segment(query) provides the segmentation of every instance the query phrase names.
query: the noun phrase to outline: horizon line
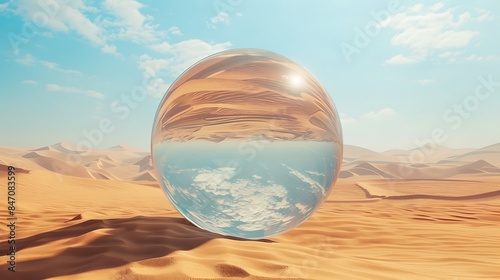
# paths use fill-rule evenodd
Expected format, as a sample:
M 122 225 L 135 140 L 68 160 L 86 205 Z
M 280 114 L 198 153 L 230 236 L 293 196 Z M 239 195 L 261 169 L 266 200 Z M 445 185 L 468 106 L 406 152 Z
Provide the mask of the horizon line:
M 77 148 L 75 143 L 67 141 L 62 141 L 49 145 L 44 145 L 35 147 L 31 146 L 4 145 L 0 145 L 0 147 L 6 147 L 25 148 L 29 150 L 34 150 L 53 147 L 59 145 L 63 146 L 66 145 L 70 146 L 73 151 L 85 151 Z M 128 146 L 131 150 L 139 152 L 150 152 L 150 148 L 148 149 L 144 149 L 137 146 L 132 145 L 125 143 L 120 143 L 103 148 L 98 146 L 94 147 L 89 150 L 97 150 L 95 151 L 104 150 L 108 150 L 119 147 L 125 148 Z M 352 144 L 347 144 L 343 143 L 343 147 L 348 146 L 365 149 L 373 152 L 380 153 L 385 153 L 391 151 L 398 150 L 405 151 L 409 151 L 421 149 L 425 147 L 425 145 L 420 146 L 416 146 L 412 148 L 398 148 L 398 147 L 381 151 Z M 465 147 L 455 148 L 440 144 L 435 143 L 434 149 L 439 148 L 444 148 L 454 150 L 466 149 L 477 150 L 500 144 L 500 142 L 496 142 L 491 144 L 479 147 Z

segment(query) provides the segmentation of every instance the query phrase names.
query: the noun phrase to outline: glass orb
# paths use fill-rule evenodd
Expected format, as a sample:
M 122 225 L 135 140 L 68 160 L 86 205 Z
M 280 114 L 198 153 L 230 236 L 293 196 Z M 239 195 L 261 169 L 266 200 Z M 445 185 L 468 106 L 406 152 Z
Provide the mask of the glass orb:
M 151 145 L 154 168 L 161 187 L 175 208 L 187 219 L 200 228 L 219 234 L 249 239 L 267 238 L 290 230 L 302 223 L 318 209 L 328 196 L 337 178 L 342 160 L 342 131 L 337 111 L 327 92 L 316 78 L 304 68 L 287 58 L 272 52 L 255 49 L 237 49 L 218 53 L 199 61 L 182 74 L 170 87 L 161 102 L 155 117 Z

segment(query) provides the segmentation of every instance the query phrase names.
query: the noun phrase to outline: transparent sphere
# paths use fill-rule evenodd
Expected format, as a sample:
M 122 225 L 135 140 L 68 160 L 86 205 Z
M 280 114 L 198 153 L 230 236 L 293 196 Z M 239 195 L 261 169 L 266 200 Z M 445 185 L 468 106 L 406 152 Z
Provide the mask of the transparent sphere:
M 317 79 L 303 67 L 285 57 L 271 52 L 254 49 L 238 49 L 218 53 L 201 60 L 186 71 L 171 85 L 161 102 L 155 117 L 152 135 L 152 147 L 153 165 L 162 189 L 176 209 L 187 219 L 200 228 L 216 233 L 250 239 L 266 238 L 291 230 L 306 220 L 327 198 L 338 175 L 342 159 L 342 132 L 337 111 L 328 94 Z

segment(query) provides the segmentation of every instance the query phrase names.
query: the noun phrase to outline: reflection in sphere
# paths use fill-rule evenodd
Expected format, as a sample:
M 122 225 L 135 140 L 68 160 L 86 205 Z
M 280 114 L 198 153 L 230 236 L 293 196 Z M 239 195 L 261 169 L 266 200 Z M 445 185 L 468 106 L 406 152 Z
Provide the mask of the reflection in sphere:
M 156 114 L 152 135 L 153 164 L 162 188 L 175 208 L 187 219 L 199 227 L 215 233 L 251 239 L 259 239 L 283 233 L 301 224 L 322 204 L 329 194 L 339 172 L 342 159 L 342 134 L 338 114 L 326 91 L 315 77 L 298 64 L 280 55 L 267 51 L 252 49 L 241 49 L 221 52 L 201 60 L 186 71 L 174 82 L 165 95 Z

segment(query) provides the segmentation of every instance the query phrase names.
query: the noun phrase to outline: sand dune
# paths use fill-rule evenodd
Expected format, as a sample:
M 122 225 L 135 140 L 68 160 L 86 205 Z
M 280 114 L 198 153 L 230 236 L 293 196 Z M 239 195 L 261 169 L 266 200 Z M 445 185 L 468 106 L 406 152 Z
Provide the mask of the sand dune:
M 133 181 L 156 181 L 156 175 L 151 171 L 146 171 L 142 173 L 134 177 L 133 176 Z
M 500 168 L 499 168 L 484 160 L 479 160 L 471 163 L 460 163 L 456 165 L 449 164 L 445 165 L 433 164 L 410 164 L 392 163 L 378 164 L 360 161 L 354 166 L 344 166 L 343 172 L 340 176 L 343 178 L 347 178 L 354 175 L 363 176 L 374 176 L 384 178 L 417 179 L 434 179 L 451 178 L 457 176 L 461 176 L 465 174 L 475 174 L 479 176 L 496 175 L 500 175 Z
M 6 270 L 6 256 L 0 256 L 0 279 L 491 279 L 499 279 L 500 254 L 500 175 L 498 166 L 486 159 L 475 160 L 477 155 L 486 153 L 469 151 L 459 160 L 453 159 L 446 163 L 407 164 L 391 161 L 389 156 L 381 156 L 385 161 L 365 161 L 366 156 L 376 159 L 377 154 L 354 147 L 345 150 L 351 160 L 345 167 L 329 198 L 311 218 L 294 230 L 266 240 L 244 240 L 217 235 L 197 228 L 178 214 L 154 180 L 149 155 L 125 146 L 104 150 L 96 150 L 82 157 L 82 165 L 65 173 L 52 168 L 53 164 L 67 164 L 65 157 L 73 153 L 70 145 L 61 145 L 67 150 L 53 148 L 35 149 L 0 147 L 0 178 L 6 178 L 7 165 L 16 164 L 18 220 L 20 225 L 17 230 L 17 271 L 14 278 Z M 402 171 L 413 170 L 414 179 L 404 178 Z M 0 233 L 0 244 L 6 244 L 7 235 Z M 7 219 L 7 213 L 0 210 L 0 219 Z
M 412 154 L 419 153 L 423 153 L 424 157 L 418 160 L 423 160 L 423 163 L 434 163 L 451 158 L 458 155 L 464 154 L 475 150 L 473 149 L 452 149 L 445 146 L 433 143 L 434 144 L 428 143 L 424 145 L 414 149 L 408 150 L 395 149 L 386 151 L 380 154 L 388 156 L 392 156 L 400 160 L 407 161 L 412 158 Z
M 365 194 L 366 198 L 375 198 L 407 200 L 412 199 L 456 200 L 493 199 L 500 199 L 500 187 L 497 185 L 498 181 L 498 177 L 493 177 L 493 179 L 484 179 L 480 181 L 474 180 L 443 180 L 439 181 L 427 180 L 383 180 L 361 181 L 356 184 Z
M 343 170 L 341 172 L 340 170 L 339 177 L 339 178 L 346 179 L 344 178 L 349 178 L 354 176 L 356 175 L 352 172 Z
M 378 163 L 397 162 L 398 158 L 390 154 L 384 154 L 360 147 L 355 146 L 351 145 L 344 145 L 344 163 L 349 164 L 358 164 L 360 160 L 363 161 L 368 161 L 372 163 Z
M 151 171 L 150 157 L 148 153 L 139 151 L 127 145 L 118 145 L 105 150 L 100 150 L 84 151 L 78 150 L 76 146 L 69 143 L 60 142 L 53 145 L 34 149 L 24 148 L 12 148 L 4 147 L 0 148 L 0 162 L 23 168 L 27 170 L 48 170 L 56 173 L 78 177 L 117 180 L 133 180 L 141 174 Z M 144 175 L 141 179 L 147 179 L 148 175 Z M 154 181 L 154 178 L 149 177 L 149 180 Z
M 4 164 L 1 164 L 0 162 L 0 177 L 7 177 L 8 173 L 9 169 L 8 171 L 9 166 Z M 29 170 L 24 169 L 20 168 L 16 168 L 15 171 L 18 173 L 26 173 L 26 174 L 30 172 Z
M 132 164 L 140 166 L 139 167 L 139 171 L 141 172 L 147 170 L 151 170 L 152 168 L 152 160 L 150 155 L 147 156 Z
M 413 165 L 452 164 L 463 164 L 468 162 L 472 162 L 480 160 L 485 160 L 496 166 L 500 165 L 500 144 L 492 145 L 478 149 L 453 149 L 440 145 L 434 144 L 408 150 L 394 149 L 379 153 L 368 149 L 350 145 L 344 145 L 344 163 L 348 165 L 358 164 L 364 162 L 368 162 L 378 164 L 383 164 L 392 163 Z
M 385 178 L 389 178 L 394 177 L 371 164 L 367 162 L 363 162 L 348 170 L 350 171 L 350 172 L 360 176 L 370 175 L 381 176 Z
M 133 181 L 135 180 L 155 182 L 152 170 L 151 158 L 149 154 L 126 145 L 119 145 L 103 150 L 93 150 L 89 152 L 80 151 L 72 144 L 64 142 L 36 149 L 9 147 L 0 147 L 0 163 L 18 166 L 28 170 L 48 170 L 66 175 L 82 177 L 89 177 L 101 179 Z M 349 145 L 345 145 L 343 166 L 339 178 L 347 178 L 355 176 L 368 177 L 411 179 L 435 179 L 450 178 L 464 174 L 474 174 L 480 176 L 498 175 L 500 171 L 497 153 L 500 153 L 500 145 L 494 145 L 477 150 L 463 149 L 456 150 L 440 147 L 440 151 L 446 151 L 446 157 L 437 162 L 417 163 L 411 163 L 403 161 L 395 155 L 400 154 L 408 154 L 412 151 L 395 150 L 379 153 L 359 147 Z
M 498 144 L 492 145 L 466 153 L 454 156 L 449 158 L 448 160 L 453 161 L 466 162 L 482 160 L 485 160 L 496 166 L 500 166 L 500 143 Z
M 38 155 L 35 153 L 29 153 L 33 156 L 28 157 L 31 162 L 38 164 L 41 168 L 62 174 L 67 173 L 71 174 L 72 176 L 85 177 L 91 177 L 88 169 L 83 166 L 78 165 L 74 166 L 65 161 L 54 158 Z
M 459 277 L 463 279 L 494 279 L 498 277 L 500 233 L 498 226 L 500 210 L 500 200 L 495 197 L 478 201 L 404 200 L 396 201 L 367 199 L 363 204 L 363 192 L 355 184 L 355 180 L 341 180 L 326 203 L 305 223 L 294 230 L 267 240 L 251 241 L 225 237 L 204 231 L 192 225 L 176 212 L 158 188 L 111 180 L 99 180 L 66 176 L 40 170 L 19 174 L 20 189 L 31 190 L 18 193 L 18 199 L 22 206 L 17 215 L 24 225 L 18 229 L 18 271 L 15 279 L 273 279 L 453 279 Z M 3 260 L 0 266 L 0 279 L 10 279 L 5 264 Z M 485 184 L 494 184 L 493 176 Z M 427 181 L 425 185 L 432 185 L 434 181 Z M 1 212 L 0 218 L 5 219 L 5 213 Z

